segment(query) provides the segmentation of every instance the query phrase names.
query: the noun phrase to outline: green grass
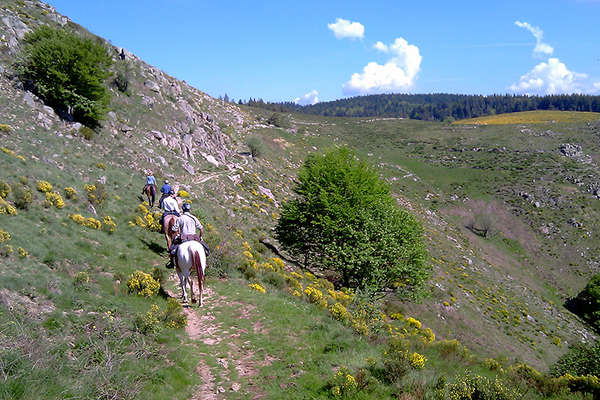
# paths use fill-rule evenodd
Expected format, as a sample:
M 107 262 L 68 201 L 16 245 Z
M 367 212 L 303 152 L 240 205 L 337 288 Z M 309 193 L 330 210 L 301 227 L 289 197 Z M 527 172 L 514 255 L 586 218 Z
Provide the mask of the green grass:
M 464 124 L 479 124 L 496 125 L 519 124 L 529 124 L 552 123 L 558 122 L 563 123 L 594 121 L 600 119 L 600 113 L 572 111 L 560 111 L 538 110 L 536 111 L 526 111 L 513 113 L 509 113 L 480 117 L 455 121 L 452 123 L 457 125 Z

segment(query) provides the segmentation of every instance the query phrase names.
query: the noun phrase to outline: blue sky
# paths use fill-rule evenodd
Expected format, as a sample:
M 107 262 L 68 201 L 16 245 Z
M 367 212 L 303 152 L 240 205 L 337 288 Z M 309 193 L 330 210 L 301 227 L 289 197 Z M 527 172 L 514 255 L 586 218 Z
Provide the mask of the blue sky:
M 297 101 L 304 104 L 363 94 L 400 92 L 417 93 L 443 92 L 473 94 L 518 93 L 534 94 L 577 93 L 600 94 L 600 0 L 412 1 L 399 0 L 393 1 L 252 1 L 152 0 L 49 0 L 51 4 L 61 13 L 117 46 L 124 47 L 149 63 L 215 97 L 225 94 L 234 99 L 262 98 L 266 101 Z

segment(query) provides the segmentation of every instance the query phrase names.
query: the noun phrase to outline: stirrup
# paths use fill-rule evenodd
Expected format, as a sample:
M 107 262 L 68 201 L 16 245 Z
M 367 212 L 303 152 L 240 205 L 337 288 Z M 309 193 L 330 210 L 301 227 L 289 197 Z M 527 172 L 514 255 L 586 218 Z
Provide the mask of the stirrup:
M 170 260 L 165 266 L 167 269 L 173 269 L 175 267 L 174 262 Z

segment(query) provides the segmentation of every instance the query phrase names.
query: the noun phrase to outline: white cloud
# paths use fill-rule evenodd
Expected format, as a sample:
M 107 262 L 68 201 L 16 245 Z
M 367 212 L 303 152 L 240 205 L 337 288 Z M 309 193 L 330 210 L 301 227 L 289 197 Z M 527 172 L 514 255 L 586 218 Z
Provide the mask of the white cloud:
M 303 106 L 308 105 L 313 105 L 319 102 L 318 94 L 318 90 L 312 90 L 312 91 L 300 97 L 295 98 L 294 101 L 295 104 L 298 104 Z
M 373 47 L 382 52 L 391 54 L 392 58 L 382 65 L 375 62 L 368 63 L 363 69 L 362 73 L 354 73 L 349 81 L 342 86 L 345 94 L 370 94 L 395 92 L 409 89 L 413 86 L 420 68 L 422 57 L 417 46 L 408 44 L 406 40 L 402 38 L 397 38 L 392 44 L 386 45 L 381 42 L 377 42 Z
M 364 35 L 364 27 L 361 23 L 357 22 L 353 22 L 341 18 L 337 18 L 335 23 L 328 24 L 328 28 L 333 31 L 335 37 L 339 39 L 346 38 L 358 38 L 362 39 Z
M 378 50 L 383 52 L 387 52 L 389 47 L 380 41 L 378 41 L 373 47 Z
M 554 51 L 553 47 L 546 43 L 542 42 L 543 36 L 543 31 L 539 27 L 535 27 L 526 22 L 515 21 L 515 25 L 522 28 L 526 29 L 531 32 L 536 39 L 536 45 L 534 49 L 534 54 L 543 55 L 541 54 L 551 55 Z
M 595 91 L 590 89 L 590 85 L 600 90 L 600 84 L 596 87 L 596 84 L 591 85 L 587 82 L 588 76 L 587 74 L 571 71 L 557 58 L 549 58 L 547 62 L 542 62 L 537 65 L 529 72 L 521 77 L 519 82 L 510 86 L 511 92 L 535 95 L 577 93 L 589 93 Z

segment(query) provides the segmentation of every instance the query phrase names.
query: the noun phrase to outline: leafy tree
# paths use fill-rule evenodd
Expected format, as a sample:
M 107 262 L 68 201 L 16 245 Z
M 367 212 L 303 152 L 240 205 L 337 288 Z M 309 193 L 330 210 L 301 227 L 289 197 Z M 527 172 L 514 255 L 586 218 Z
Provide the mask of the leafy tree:
M 560 376 L 568 373 L 574 376 L 583 375 L 589 375 L 600 376 L 600 342 L 593 345 L 589 344 L 577 344 L 569 347 L 569 350 L 551 367 L 550 371 L 553 376 Z
M 356 159 L 355 153 L 345 148 L 341 148 L 322 155 L 310 155 L 298 173 L 298 181 L 294 190 L 297 195 L 296 199 L 284 203 L 275 231 L 277 238 L 285 249 L 295 256 L 301 258 L 309 270 L 323 269 L 334 273 L 338 284 L 349 287 L 362 288 L 380 292 L 387 288 L 398 287 L 402 294 L 416 294 L 430 274 L 425 262 L 427 256 L 422 239 L 423 233 L 422 227 L 410 213 L 397 207 L 387 184 L 379 179 L 374 168 Z
M 96 126 L 105 113 L 110 97 L 108 90 L 104 87 L 104 82 L 109 75 L 109 70 L 112 60 L 106 49 L 101 42 L 90 37 L 83 38 L 76 34 L 60 28 L 54 28 L 47 26 L 43 26 L 25 36 L 22 58 L 17 67 L 23 81 L 32 85 L 33 91 L 58 113 L 90 126 Z
M 573 299 L 567 302 L 567 307 L 591 324 L 596 331 L 600 332 L 600 274 L 595 274 L 590 280 L 584 289 Z

